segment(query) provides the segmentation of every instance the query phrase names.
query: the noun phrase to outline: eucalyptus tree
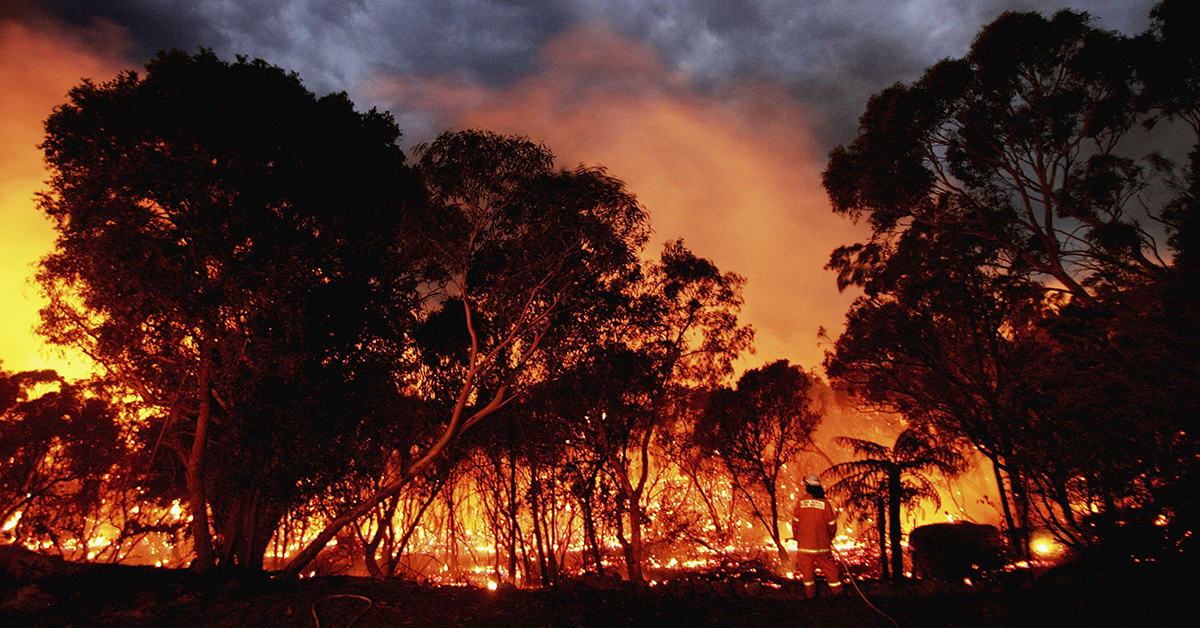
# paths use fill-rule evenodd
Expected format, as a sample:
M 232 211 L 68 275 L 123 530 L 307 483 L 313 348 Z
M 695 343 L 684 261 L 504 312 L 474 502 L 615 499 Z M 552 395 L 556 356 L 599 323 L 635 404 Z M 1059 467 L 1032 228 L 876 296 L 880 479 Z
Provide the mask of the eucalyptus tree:
M 997 272 L 1037 277 L 1049 291 L 1063 291 L 1084 302 L 1093 300 L 1099 286 L 1138 277 L 1159 279 L 1167 266 L 1152 228 L 1161 213 L 1146 213 L 1143 199 L 1152 169 L 1125 151 L 1127 140 L 1139 130 L 1140 104 L 1134 41 L 1092 27 L 1086 14 L 1062 10 L 1049 19 L 1035 13 L 1007 13 L 982 29 L 965 58 L 942 60 L 912 85 L 897 84 L 872 97 L 861 119 L 859 137 L 832 152 L 823 180 L 836 212 L 855 218 L 866 216 L 873 232 L 868 242 L 841 248 L 832 257 L 841 285 L 868 283 L 896 250 L 896 241 L 910 228 L 960 231 L 996 245 L 991 265 Z
M 1026 381 L 1029 367 L 1047 358 L 1046 331 L 1040 326 L 1049 309 L 1041 299 L 1041 288 L 1023 279 L 992 275 L 979 268 L 991 249 L 967 234 L 938 232 L 915 227 L 901 238 L 887 268 L 877 278 L 889 288 L 860 296 L 848 311 L 846 328 L 826 357 L 825 370 L 835 385 L 852 391 L 859 402 L 875 410 L 900 414 L 919 425 L 933 426 L 945 433 L 965 436 L 992 463 L 999 500 L 1011 539 L 1019 548 L 1029 527 L 1031 455 L 1040 444 L 1031 435 L 1043 429 Z
M 88 390 L 88 386 L 68 383 L 52 370 L 27 371 L 12 373 L 0 369 L 0 524 L 6 543 L 48 543 L 58 551 L 78 560 L 89 559 L 86 542 L 95 540 L 83 520 L 88 515 L 98 515 L 107 497 L 104 476 L 119 469 L 128 456 L 116 408 Z M 63 548 L 68 540 L 84 550 L 76 555 Z M 93 549 L 97 553 L 108 554 L 108 548 Z
M 412 217 L 410 237 L 426 252 L 419 261 L 422 274 L 423 324 L 436 324 L 446 330 L 434 355 L 426 355 L 410 384 L 443 410 L 442 420 L 425 441 L 413 444 L 412 455 L 374 494 L 346 507 L 282 570 L 284 575 L 297 575 L 343 527 L 363 516 L 395 494 L 442 455 L 467 430 L 505 406 L 538 380 L 547 347 L 555 345 L 573 320 L 602 319 L 605 300 L 598 297 L 633 269 L 648 233 L 645 211 L 623 184 L 599 168 L 554 169 L 554 156 L 547 148 L 524 139 L 476 130 L 444 134 L 428 146 L 419 147 L 416 169 L 423 191 L 424 207 Z M 432 388 L 423 385 L 433 381 L 442 383 Z
M 721 460 L 731 477 L 736 490 L 744 496 L 752 515 L 767 530 L 777 549 L 781 565 L 787 565 L 789 558 L 780 529 L 780 494 L 784 487 L 787 464 L 796 462 L 797 455 L 814 447 L 813 435 L 822 418 L 813 408 L 808 396 L 814 381 L 798 366 L 781 360 L 745 372 L 738 381 L 735 389 L 724 388 L 713 391 L 696 433 L 696 443 Z
M 825 365 L 834 383 L 860 391 L 869 404 L 902 412 L 914 422 L 965 436 L 992 461 L 1010 533 L 1019 545 L 1033 515 L 1064 531 L 1062 540 L 1072 542 L 1094 517 L 1078 510 L 1094 506 L 1115 520 L 1161 516 L 1170 521 L 1189 499 L 1169 505 L 1153 496 L 1187 493 L 1195 471 L 1178 468 L 1176 460 L 1194 461 L 1195 442 L 1175 405 L 1155 399 L 1189 399 L 1199 378 L 1189 351 L 1194 333 L 1182 331 L 1196 308 L 1190 242 L 1195 238 L 1196 152 L 1183 171 L 1160 155 L 1144 158 L 1135 152 L 1165 136 L 1145 133 L 1143 127 L 1172 123 L 1174 130 L 1196 132 L 1196 54 L 1180 34 L 1194 30 L 1198 14 L 1186 3 L 1169 1 L 1154 8 L 1152 31 L 1135 39 L 1094 28 L 1086 14 L 1062 11 L 1049 18 L 1033 13 L 1007 13 L 982 29 L 966 57 L 939 62 L 914 83 L 887 88 L 869 101 L 856 140 L 832 152 L 824 182 L 836 212 L 869 222 L 870 240 L 838 249 L 830 260 L 842 286 L 863 288 Z M 1107 486 L 1105 459 L 1118 460 L 1131 477 L 1122 487 Z
M 209 572 L 218 564 L 257 569 L 270 534 L 287 506 L 304 501 L 352 451 L 343 441 L 361 421 L 350 413 L 386 378 L 416 298 L 400 234 L 402 208 L 416 196 L 391 116 L 376 112 L 357 113 L 344 93 L 316 98 L 296 76 L 258 60 L 226 63 L 204 49 L 198 53 L 164 52 L 147 64 L 145 76 L 129 71 L 106 83 L 82 82 L 47 120 L 43 147 L 52 178 L 39 203 L 59 231 L 55 249 L 41 263 L 38 280 L 49 299 L 40 330 L 52 343 L 77 347 L 140 400 L 158 444 L 175 453 L 184 470 L 196 569 Z
M 694 390 L 718 386 L 732 374 L 734 360 L 750 347 L 754 330 L 738 322 L 743 279 L 734 273 L 722 272 L 709 260 L 695 256 L 681 241 L 667 242 L 659 260 L 643 264 L 642 272 L 626 280 L 622 293 L 614 298 L 618 308 L 562 374 L 557 413 L 572 428 L 584 470 L 580 494 L 590 495 L 603 475 L 611 484 L 615 499 L 615 532 L 623 550 L 630 581 L 644 584 L 645 533 L 648 526 L 646 502 L 648 484 L 655 468 L 664 469 L 668 461 L 653 459 L 654 444 L 684 415 L 684 407 L 695 400 Z

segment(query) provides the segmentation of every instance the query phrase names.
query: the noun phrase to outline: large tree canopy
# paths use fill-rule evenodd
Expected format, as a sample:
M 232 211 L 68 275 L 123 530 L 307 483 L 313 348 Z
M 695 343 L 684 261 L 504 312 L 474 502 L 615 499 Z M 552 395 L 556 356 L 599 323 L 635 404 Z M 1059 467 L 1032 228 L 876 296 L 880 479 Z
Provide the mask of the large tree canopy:
M 260 61 L 227 63 L 204 50 L 198 54 L 162 53 L 147 65 L 145 77 L 130 71 L 105 84 L 83 83 L 47 121 L 44 148 L 52 180 L 40 203 L 60 233 L 54 252 L 43 260 L 38 278 L 50 299 L 41 330 L 52 342 L 80 348 L 141 399 L 154 417 L 161 442 L 176 451 L 186 471 L 199 569 L 210 569 L 216 560 L 255 568 L 283 508 L 301 498 L 321 465 L 334 465 L 348 454 L 338 443 L 362 417 L 352 415 L 364 388 L 386 378 L 379 369 L 396 350 L 394 329 L 410 319 L 412 292 L 399 233 L 403 205 L 416 195 L 396 142 L 399 130 L 385 113 L 358 113 L 343 93 L 315 98 L 294 75 Z M 221 555 L 215 557 L 209 539 L 205 503 L 211 500 Z
M 1161 148 L 1144 129 L 1171 119 L 1177 132 L 1196 131 L 1194 46 L 1182 45 L 1179 33 L 1195 31 L 1198 13 L 1177 1 L 1157 6 L 1152 31 L 1134 40 L 1093 28 L 1087 15 L 1063 10 L 1049 19 L 1034 13 L 1007 13 L 983 29 L 966 57 L 940 62 L 912 85 L 896 85 L 871 98 L 855 141 L 832 152 L 824 182 L 836 212 L 870 221 L 871 241 L 837 249 L 830 260 L 842 287 L 858 285 L 866 292 L 850 309 L 846 331 L 826 359 L 827 371 L 837 384 L 859 390 L 862 399 L 968 439 L 992 461 L 1013 541 L 1023 542 L 1031 525 L 1045 525 L 1076 549 L 1122 546 L 1134 534 L 1151 537 L 1160 549 L 1185 543 L 1197 521 L 1193 499 L 1197 447 L 1191 415 L 1200 381 L 1194 358 L 1196 297 L 1193 247 L 1198 152 L 1193 151 L 1185 169 L 1157 154 L 1146 159 L 1133 151 Z
M 434 386 L 421 390 L 444 410 L 444 421 L 429 441 L 414 449 L 417 455 L 373 494 L 345 508 L 284 570 L 296 575 L 340 529 L 368 513 L 429 467 L 464 431 L 504 407 L 549 371 L 547 349 L 569 341 L 582 325 L 598 325 L 608 317 L 606 295 L 619 288 L 637 265 L 638 255 L 648 236 L 645 211 L 623 184 L 599 168 L 555 169 L 553 153 L 527 139 L 479 131 L 445 133 L 430 145 L 419 147 L 417 171 L 426 204 L 413 219 L 413 241 L 425 248 L 420 267 L 424 281 L 422 323 L 416 334 L 423 354 L 422 368 L 414 380 Z
M 1007 13 L 982 30 L 966 57 L 939 62 L 912 85 L 895 85 L 872 97 L 861 120 L 860 134 L 850 145 L 833 150 L 824 181 L 836 212 L 856 218 L 866 215 L 873 232 L 871 242 L 838 249 L 832 261 L 841 285 L 864 284 L 870 291 L 875 270 L 897 250 L 899 236 L 912 227 L 962 231 L 994 250 L 990 262 L 997 270 L 1049 280 L 1078 299 L 1089 300 L 1098 286 L 1131 275 L 1160 276 L 1166 264 L 1154 228 L 1162 213 L 1144 214 L 1141 201 L 1147 185 L 1148 166 L 1127 151 L 1129 137 L 1138 129 L 1139 85 L 1134 64 L 1136 42 L 1090 27 L 1088 15 L 1063 10 L 1049 20 L 1035 13 Z

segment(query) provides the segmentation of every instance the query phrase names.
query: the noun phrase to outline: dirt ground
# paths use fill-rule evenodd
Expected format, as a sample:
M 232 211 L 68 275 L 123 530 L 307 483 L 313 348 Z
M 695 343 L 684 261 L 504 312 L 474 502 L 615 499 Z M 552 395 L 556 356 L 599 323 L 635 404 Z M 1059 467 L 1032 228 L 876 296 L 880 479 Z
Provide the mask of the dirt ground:
M 1034 582 L 968 588 L 916 581 L 897 586 L 885 583 L 863 583 L 866 601 L 850 589 L 845 596 L 804 600 L 794 588 L 763 587 L 760 583 L 712 583 L 701 586 L 662 586 L 639 591 L 616 585 L 574 584 L 539 590 L 419 586 L 408 582 L 336 577 L 283 582 L 267 579 L 203 582 L 184 571 L 122 566 L 59 566 L 56 570 L 32 569 L 0 581 L 0 626 L 58 627 L 113 626 L 140 628 L 260 627 L 357 628 L 410 627 L 578 628 L 615 626 L 726 627 L 889 627 L 897 627 L 1110 626 L 1178 625 L 1181 617 L 1195 618 L 1200 610 L 1196 571 L 1183 565 L 1132 565 L 1072 566 L 1055 569 Z

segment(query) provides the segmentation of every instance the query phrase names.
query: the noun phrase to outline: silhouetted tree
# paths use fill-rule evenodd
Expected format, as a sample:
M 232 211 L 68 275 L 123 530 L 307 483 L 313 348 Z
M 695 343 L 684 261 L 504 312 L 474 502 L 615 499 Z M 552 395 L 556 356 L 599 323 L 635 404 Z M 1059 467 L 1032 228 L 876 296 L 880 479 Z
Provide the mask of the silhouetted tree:
M 355 432 L 359 418 L 349 413 L 391 375 L 397 330 L 411 317 L 413 289 L 398 236 L 403 204 L 413 197 L 392 118 L 374 111 L 357 113 L 344 93 L 315 98 L 294 75 L 260 61 L 223 62 L 206 50 L 194 55 L 172 51 L 147 63 L 145 77 L 130 71 L 103 85 L 84 81 L 47 121 L 44 149 L 52 180 L 40 206 L 55 222 L 59 234 L 55 250 L 42 261 L 38 279 L 49 298 L 41 330 L 52 343 L 78 347 L 141 398 L 164 445 L 177 453 L 184 468 L 198 571 L 210 571 L 218 562 L 256 570 L 272 531 L 288 505 L 303 501 L 351 452 L 339 439 Z M 219 537 L 214 549 L 209 525 Z
M 346 507 L 284 568 L 283 575 L 297 575 L 341 529 L 394 495 L 434 461 L 468 429 L 510 402 L 537 378 L 531 375 L 566 321 L 595 319 L 592 310 L 605 302 L 594 297 L 630 271 L 647 236 L 645 212 L 621 182 L 597 168 L 554 170 L 552 152 L 525 139 L 475 131 L 442 134 L 433 144 L 419 148 L 418 174 L 424 187 L 428 208 L 416 216 L 413 236 L 428 253 L 422 260 L 427 320 L 452 321 L 435 366 L 447 386 L 432 393 L 447 413 L 435 436 L 398 473 L 370 497 Z
M 1184 348 L 1194 344 L 1167 312 L 1190 320 L 1196 291 L 1184 288 L 1196 206 L 1194 174 L 1173 175 L 1174 165 L 1161 158 L 1137 159 L 1126 152 L 1142 125 L 1173 117 L 1195 127 L 1195 103 L 1185 96 L 1195 83 L 1194 53 L 1177 49 L 1196 12 L 1169 1 L 1155 8 L 1153 32 L 1135 41 L 1090 27 L 1087 15 L 1063 11 L 1048 19 L 1036 14 L 1005 14 L 982 30 L 966 58 L 938 63 L 913 85 L 897 85 L 872 98 L 853 144 L 833 151 L 824 182 L 837 212 L 870 220 L 872 240 L 836 250 L 829 265 L 839 271 L 839 286 L 860 285 L 866 293 L 850 310 L 847 329 L 826 361 L 834 382 L 858 390 L 869 403 L 902 412 L 912 421 L 968 437 L 994 464 L 1005 516 L 1022 552 L 1031 509 L 1067 541 L 1081 547 L 1105 543 L 1087 508 L 1121 521 L 1138 505 L 1156 504 L 1138 517 L 1170 521 L 1177 510 L 1147 496 L 1190 483 L 1162 478 L 1155 469 L 1171 468 L 1176 478 L 1196 477 L 1173 460 L 1193 460 L 1194 441 L 1150 377 L 1169 383 L 1170 394 L 1189 399 L 1198 375 Z M 1117 460 L 1130 475 L 1116 487 L 1104 460 Z M 1182 254 L 1170 261 L 1162 237 Z M 1164 204 L 1154 191 L 1176 193 Z
M 1033 443 L 1023 441 L 1032 429 L 1031 400 L 1022 383 L 1026 367 L 1043 358 L 1045 333 L 1039 326 L 1047 311 L 1039 287 L 1021 278 L 989 275 L 984 263 L 991 249 L 968 235 L 915 228 L 905 233 L 874 286 L 887 285 L 889 289 L 857 298 L 847 316 L 847 327 L 826 358 L 826 371 L 835 385 L 852 390 L 859 401 L 877 410 L 900 413 L 920 425 L 932 425 L 944 432 L 965 436 L 992 462 L 1002 511 L 1015 548 L 1024 548 L 1029 506 L 1026 455 Z
M 684 412 L 683 407 L 692 402 L 694 388 L 715 386 L 732 374 L 732 362 L 751 342 L 753 330 L 738 323 L 743 279 L 733 273 L 723 273 L 710 261 L 696 256 L 679 241 L 667 243 L 658 261 L 644 264 L 643 272 L 626 283 L 615 308 L 581 352 L 573 355 L 548 393 L 555 401 L 554 411 L 572 432 L 571 441 L 581 449 L 577 494 L 586 499 L 598 488 L 599 472 L 611 482 L 615 499 L 615 532 L 624 552 L 630 581 L 644 583 L 643 568 L 647 522 L 646 501 L 647 485 L 656 468 L 664 468 L 667 462 L 652 459 L 656 442 Z
M 127 432 L 120 427 L 117 410 L 86 384 L 70 384 L 51 370 L 11 373 L 0 370 L 0 525 L 7 542 L 48 544 L 58 552 L 76 560 L 90 560 L 99 557 L 114 561 L 122 558 L 121 545 L 127 536 L 134 536 L 144 521 L 125 512 L 114 512 L 122 498 L 119 479 L 108 480 L 109 474 L 124 475 L 131 454 L 125 446 Z M 109 542 L 103 547 L 86 545 L 101 539 L 99 525 L 112 525 Z M 133 495 L 149 501 L 148 495 Z
M 981 31 L 966 58 L 938 62 L 913 85 L 896 85 L 873 97 L 860 121 L 860 134 L 850 145 L 833 150 L 823 181 L 837 213 L 857 218 L 866 214 L 873 233 L 870 242 L 838 249 L 832 261 L 841 285 L 868 283 L 895 250 L 896 241 L 909 227 L 960 231 L 992 243 L 997 250 L 990 262 L 996 271 L 1050 278 L 1077 299 L 1091 301 L 1099 285 L 1132 276 L 1161 277 L 1165 267 L 1138 201 L 1146 183 L 1147 168 L 1121 153 L 1122 141 L 1136 128 L 1138 102 L 1131 41 L 1090 27 L 1088 15 L 1063 10 L 1048 20 L 1035 13 L 1006 13 Z
M 753 517 L 763 525 L 776 545 L 781 565 L 786 565 L 790 559 L 779 526 L 780 494 L 786 465 L 795 461 L 798 454 L 813 446 L 813 434 L 822 419 L 812 408 L 808 396 L 813 382 L 804 371 L 784 359 L 744 373 L 734 389 L 714 390 L 697 432 L 697 444 L 714 453 L 722 461 L 732 478 L 735 489 L 745 496 Z
M 916 428 L 908 428 L 899 435 L 891 448 L 861 439 L 838 437 L 837 442 L 852 449 L 858 460 L 836 464 L 822 474 L 836 479 L 829 492 L 849 507 L 862 509 L 887 503 L 887 512 L 879 510 L 876 514 L 880 521 L 890 520 L 889 534 L 892 578 L 903 579 L 902 526 L 901 515 L 903 506 L 911 507 L 926 498 L 941 506 L 938 491 L 928 477 L 937 473 L 950 478 L 964 470 L 965 460 L 954 443 L 940 442 L 936 435 Z M 880 535 L 881 558 L 884 553 L 884 538 Z

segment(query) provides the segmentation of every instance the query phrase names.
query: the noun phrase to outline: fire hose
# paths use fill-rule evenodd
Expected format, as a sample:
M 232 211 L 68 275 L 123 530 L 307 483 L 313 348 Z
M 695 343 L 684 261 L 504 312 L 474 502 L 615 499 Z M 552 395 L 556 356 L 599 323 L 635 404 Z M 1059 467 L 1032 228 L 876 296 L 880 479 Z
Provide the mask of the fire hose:
M 354 594 L 336 594 L 323 597 L 315 601 L 311 607 L 311 612 L 314 622 L 315 628 L 321 628 L 321 624 L 317 610 L 319 604 L 328 600 L 342 598 L 358 599 L 366 602 L 366 606 L 362 607 L 343 628 L 350 628 L 373 606 L 373 602 L 368 597 Z M 831 554 L 843 569 L 855 591 L 869 608 L 892 623 L 896 628 L 900 628 L 898 622 L 878 608 L 866 597 L 857 584 L 856 580 L 851 573 L 848 564 L 836 550 L 830 547 Z
M 850 582 L 856 592 L 866 605 L 876 613 L 883 617 L 892 623 L 896 628 L 900 628 L 898 622 L 893 618 L 882 611 L 869 600 L 861 590 L 851 572 L 848 564 L 831 544 L 830 551 L 832 556 L 840 565 Z M 794 538 L 789 539 L 798 544 L 798 541 Z
M 848 564 L 835 549 L 831 546 L 831 555 L 838 561 L 856 592 L 864 602 L 875 612 L 890 621 L 895 628 L 900 628 L 898 622 L 893 618 L 882 611 L 867 599 L 865 595 L 858 586 L 856 580 L 851 573 Z
M 373 604 L 371 600 L 364 596 L 352 594 L 335 594 L 323 597 L 317 600 L 312 604 L 311 611 L 315 626 L 315 628 L 321 628 L 321 623 L 317 611 L 318 605 L 323 601 L 340 598 L 348 598 L 361 600 L 366 602 L 366 606 L 360 609 L 343 628 L 350 628 L 356 622 L 371 608 Z

